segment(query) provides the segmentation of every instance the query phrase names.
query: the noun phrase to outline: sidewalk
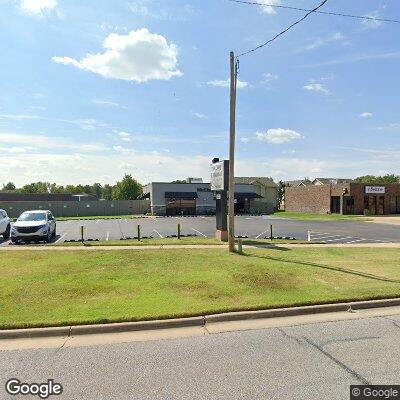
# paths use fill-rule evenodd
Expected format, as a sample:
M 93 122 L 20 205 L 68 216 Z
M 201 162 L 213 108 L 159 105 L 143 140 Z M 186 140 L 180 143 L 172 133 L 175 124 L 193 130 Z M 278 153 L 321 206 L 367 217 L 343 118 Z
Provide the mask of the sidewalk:
M 89 245 L 83 246 L 57 246 L 53 245 L 23 246 L 0 246 L 0 251 L 82 251 L 105 251 L 128 250 L 143 250 L 188 249 L 227 249 L 228 245 L 224 244 L 219 245 L 153 245 L 131 246 L 93 246 Z M 243 249 L 262 248 L 266 249 L 283 248 L 367 248 L 400 248 L 400 242 L 398 243 L 364 243 L 342 244 L 316 244 L 312 243 L 308 244 L 271 244 L 247 245 L 243 245 Z

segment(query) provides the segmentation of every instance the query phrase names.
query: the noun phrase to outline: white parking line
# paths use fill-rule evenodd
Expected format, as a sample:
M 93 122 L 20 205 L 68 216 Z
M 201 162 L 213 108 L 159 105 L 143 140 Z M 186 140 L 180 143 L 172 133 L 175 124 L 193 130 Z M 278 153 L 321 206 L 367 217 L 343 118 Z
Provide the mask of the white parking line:
M 158 231 L 154 229 L 153 231 L 157 234 L 158 234 L 160 238 L 164 238 L 163 237 Z
M 193 228 L 191 228 L 192 230 L 204 237 L 206 237 L 208 236 L 199 231 Z
M 55 243 L 57 243 L 63 240 L 67 234 L 65 232 L 63 235 L 62 234 L 58 240 L 57 239 Z
M 109 239 L 110 232 L 107 231 L 106 237 L 106 241 L 110 240 Z
M 265 231 L 261 233 L 257 236 L 256 235 L 256 239 L 260 238 L 260 237 L 268 232 L 269 231 Z

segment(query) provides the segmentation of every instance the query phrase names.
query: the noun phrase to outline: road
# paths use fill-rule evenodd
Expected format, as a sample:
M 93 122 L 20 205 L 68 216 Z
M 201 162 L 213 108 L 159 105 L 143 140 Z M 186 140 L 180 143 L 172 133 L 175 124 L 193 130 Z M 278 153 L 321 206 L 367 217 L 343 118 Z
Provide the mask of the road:
M 290 326 L 279 326 L 271 328 L 206 334 L 200 336 L 162 340 L 93 345 L 85 347 L 64 347 L 28 350 L 0 351 L 0 399 L 12 399 L 4 390 L 5 382 L 13 376 L 24 382 L 43 382 L 50 378 L 63 385 L 64 395 L 55 398 L 74 400 L 109 399 L 155 400 L 160 399 L 210 399 L 227 400 L 237 399 L 336 400 L 349 399 L 349 384 L 399 384 L 400 370 L 400 312 L 397 307 L 397 312 L 359 319 L 351 319 L 332 322 L 314 322 L 306 325 Z
M 281 218 L 274 216 L 237 216 L 236 221 L 236 235 L 247 236 L 251 238 L 263 238 L 270 235 L 270 225 L 273 225 L 273 236 L 294 237 L 300 240 L 307 240 L 309 230 L 311 233 L 311 241 L 315 242 L 338 243 L 371 243 L 400 242 L 400 227 L 395 225 L 353 221 L 301 221 Z M 142 236 L 151 236 L 155 238 L 163 238 L 177 233 L 177 225 L 181 223 L 182 233 L 186 235 L 196 235 L 200 237 L 213 237 L 215 233 L 215 217 L 182 217 L 135 219 L 106 219 L 77 221 L 73 220 L 63 222 L 59 221 L 57 225 L 57 242 L 80 239 L 80 227 L 84 226 L 86 239 L 117 240 L 135 237 L 137 233 L 137 227 L 140 223 Z M 3 242 L 2 245 L 8 245 L 10 242 Z

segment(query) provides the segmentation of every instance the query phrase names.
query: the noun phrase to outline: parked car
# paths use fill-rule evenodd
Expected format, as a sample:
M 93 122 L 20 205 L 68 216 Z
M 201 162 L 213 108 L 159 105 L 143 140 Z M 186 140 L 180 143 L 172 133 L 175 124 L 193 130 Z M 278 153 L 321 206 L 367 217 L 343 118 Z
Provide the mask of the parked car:
M 11 224 L 10 219 L 7 214 L 5 210 L 0 209 L 0 236 L 1 234 L 6 241 L 10 236 Z
M 50 242 L 54 238 L 56 237 L 56 221 L 52 213 L 47 210 L 35 210 L 31 211 L 26 211 L 20 215 L 20 216 L 11 228 L 11 239 L 12 243 L 36 241 Z

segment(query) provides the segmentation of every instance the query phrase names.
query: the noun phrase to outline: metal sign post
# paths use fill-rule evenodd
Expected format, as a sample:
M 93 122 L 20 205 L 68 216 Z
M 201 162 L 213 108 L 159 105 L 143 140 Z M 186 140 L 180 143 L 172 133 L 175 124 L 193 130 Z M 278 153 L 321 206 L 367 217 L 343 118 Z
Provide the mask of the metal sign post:
M 228 211 L 228 198 L 227 194 L 229 177 L 229 161 L 219 161 L 219 159 L 214 159 L 211 168 L 211 190 L 215 192 L 216 202 L 216 239 L 220 241 L 227 242 L 228 240 L 228 223 L 227 219 Z

